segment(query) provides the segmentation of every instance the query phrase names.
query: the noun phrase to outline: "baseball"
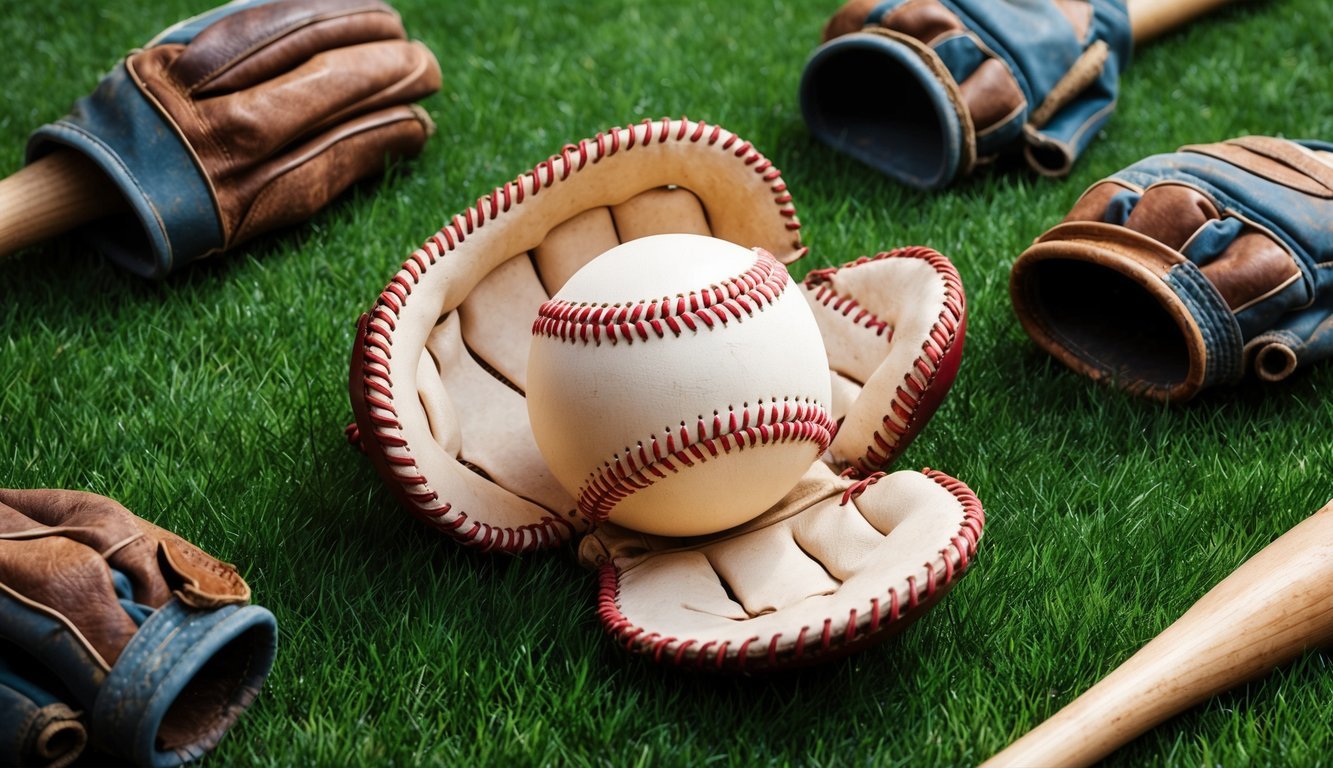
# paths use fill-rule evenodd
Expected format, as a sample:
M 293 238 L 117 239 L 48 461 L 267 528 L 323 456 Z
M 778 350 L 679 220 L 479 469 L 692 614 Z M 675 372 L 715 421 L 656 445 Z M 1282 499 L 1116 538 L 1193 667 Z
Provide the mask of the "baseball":
M 537 313 L 529 357 L 527 403 L 534 437 L 555 478 L 576 499 L 580 513 L 595 522 L 609 521 L 645 533 L 682 537 L 717 532 L 750 520 L 780 500 L 829 446 L 837 426 L 830 412 L 830 383 L 826 353 L 812 312 L 783 265 L 767 252 L 700 235 L 673 234 L 644 237 L 617 246 L 583 266 Z

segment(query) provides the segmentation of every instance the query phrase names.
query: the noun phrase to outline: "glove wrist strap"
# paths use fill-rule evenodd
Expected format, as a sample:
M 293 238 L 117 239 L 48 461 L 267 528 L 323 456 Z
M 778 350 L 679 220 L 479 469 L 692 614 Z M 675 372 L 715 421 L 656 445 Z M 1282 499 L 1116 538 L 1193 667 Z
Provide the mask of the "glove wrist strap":
M 87 156 L 114 182 L 133 211 L 136 221 L 108 221 L 92 225 L 84 231 L 93 244 L 123 266 L 145 277 L 160 278 L 185 262 L 222 248 L 224 241 L 209 183 L 172 125 L 138 87 L 124 61 L 102 80 L 95 92 L 77 102 L 68 116 L 38 129 L 30 136 L 25 159 L 29 164 L 63 147 Z
M 260 606 L 228 606 L 212 611 L 191 610 L 173 598 L 149 617 L 122 652 L 93 704 L 91 730 L 95 741 L 108 752 L 126 757 L 141 765 L 171 766 L 197 759 L 210 750 L 256 696 L 271 667 L 276 649 L 276 624 L 273 615 Z

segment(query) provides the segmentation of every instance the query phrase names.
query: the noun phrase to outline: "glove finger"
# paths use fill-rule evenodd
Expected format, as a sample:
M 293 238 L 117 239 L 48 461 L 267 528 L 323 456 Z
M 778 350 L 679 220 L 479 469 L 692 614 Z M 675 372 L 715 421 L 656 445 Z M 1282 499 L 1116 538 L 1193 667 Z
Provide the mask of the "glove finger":
M 12 516 L 4 513 L 7 506 L 41 525 L 59 529 L 59 535 L 88 547 L 101 554 L 112 567 L 124 573 L 130 580 L 135 601 L 151 607 L 158 607 L 170 597 L 170 588 L 166 583 L 158 566 L 156 541 L 144 537 L 135 515 L 113 499 L 87 492 L 51 489 L 0 489 L 0 531 L 13 532 L 36 526 L 10 527 Z
M 553 227 L 540 244 L 532 250 L 533 259 L 548 297 L 555 294 L 575 272 L 596 256 L 620 244 L 616 221 L 608 207 L 593 207 Z
M 423 111 L 413 105 L 380 110 L 340 125 L 305 143 L 247 179 L 255 188 L 222 197 L 220 201 L 226 220 L 232 222 L 232 244 L 242 242 L 269 230 L 304 221 L 357 181 L 381 172 L 387 159 L 413 156 L 419 153 L 434 127 Z
M 214 136 L 226 149 L 215 149 L 210 164 L 221 178 L 250 171 L 253 166 L 272 161 L 282 148 L 326 129 L 391 106 L 408 104 L 434 92 L 440 87 L 440 70 L 431 52 L 418 42 L 384 41 L 323 52 L 291 71 L 248 90 L 197 102 L 193 109 L 181 108 L 171 110 L 178 121 L 198 120 L 201 124 L 193 134 Z
M 436 434 L 451 426 L 460 433 L 460 459 L 478 468 L 497 484 L 520 497 L 534 501 L 546 508 L 561 513 L 567 513 L 575 509 L 575 502 L 558 484 L 537 448 L 523 396 L 478 365 L 469 351 L 478 352 L 472 340 L 485 338 L 491 343 L 484 345 L 493 359 L 507 358 L 516 363 L 519 351 L 526 363 L 527 343 L 506 347 L 507 354 L 497 355 L 499 345 L 493 342 L 501 326 L 496 322 L 474 326 L 467 316 L 486 304 L 473 304 L 469 310 L 465 301 L 462 326 L 451 316 L 438 326 L 427 342 L 427 348 L 438 367 L 422 378 L 423 383 L 442 381 L 444 400 L 452 403 L 455 398 L 468 407 L 452 409 L 458 420 L 455 425 L 441 425 Z M 478 288 L 500 275 L 501 281 L 482 290 L 504 290 L 504 272 L 526 269 L 535 283 L 527 257 L 518 257 L 509 267 L 496 270 Z M 532 319 L 522 312 L 506 312 L 524 325 L 526 343 Z M 468 300 L 478 295 L 475 288 Z M 490 304 L 492 309 L 504 304 Z M 473 333 L 464 343 L 469 330 Z
M 879 4 L 880 0 L 850 0 L 838 9 L 825 25 L 822 35 L 822 41 L 826 42 L 834 38 L 859 31 L 863 29 L 872 10 Z
M 835 379 L 835 391 L 848 391 L 849 384 L 862 387 L 846 410 L 832 448 L 834 457 L 868 472 L 887 466 L 905 449 L 924 426 L 950 388 L 960 363 L 965 327 L 965 299 L 957 272 L 945 257 L 927 248 L 911 248 L 885 253 L 838 268 L 811 272 L 802 286 L 818 322 Z
M 0 582 L 30 603 L 35 603 L 64 618 L 67 623 L 78 630 L 78 638 L 106 669 L 113 665 L 124 647 L 137 630 L 137 626 L 119 605 L 110 571 L 99 553 L 88 547 L 61 536 L 48 536 L 32 541 L 0 541 Z
M 1254 306 L 1255 302 L 1299 278 L 1301 273 L 1288 250 L 1270 235 L 1236 218 L 1224 218 L 1218 203 L 1195 187 L 1170 182 L 1154 184 L 1140 194 L 1114 181 L 1106 181 L 1095 186 L 1082 196 L 1064 222 L 1092 221 L 1118 225 L 1148 237 L 1181 254 L 1196 265 L 1221 296 L 1230 310 L 1238 314 L 1254 308 L 1243 320 L 1247 326 L 1266 328 L 1292 306 L 1309 300 L 1303 292 L 1284 302 L 1269 302 L 1262 306 Z
M 173 594 L 185 604 L 195 609 L 214 609 L 226 605 L 248 603 L 251 594 L 249 587 L 232 565 L 221 561 L 174 533 L 135 516 L 133 521 L 146 535 L 144 540 L 155 543 L 152 549 L 155 559 L 156 572 L 165 574 Z M 113 558 L 110 562 L 112 567 L 120 569 L 119 561 Z
M 1008 66 L 1001 60 L 983 51 L 967 34 L 967 26 L 950 10 L 941 3 L 931 1 L 903 4 L 881 19 L 880 26 L 920 41 L 938 56 L 956 80 L 962 103 L 970 116 L 973 130 L 979 135 L 1016 115 L 1026 103 L 1026 98 Z
M 1124 220 L 1123 226 L 1149 236 L 1173 249 L 1180 250 L 1193 235 L 1208 222 L 1220 218 L 1217 208 L 1213 202 L 1200 192 L 1190 187 L 1169 184 L 1150 187 Z
M 375 0 L 293 0 L 289 2 L 273 2 L 231 14 L 207 26 L 191 41 L 170 68 L 173 79 L 200 98 L 249 88 L 276 77 L 322 52 L 380 40 L 405 40 L 406 34 L 398 15 L 388 6 Z

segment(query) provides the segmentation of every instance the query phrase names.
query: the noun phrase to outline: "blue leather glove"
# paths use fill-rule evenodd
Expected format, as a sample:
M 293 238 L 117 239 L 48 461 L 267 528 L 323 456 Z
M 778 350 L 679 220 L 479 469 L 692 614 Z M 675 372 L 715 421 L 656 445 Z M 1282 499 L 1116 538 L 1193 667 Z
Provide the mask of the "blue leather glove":
M 1247 137 L 1148 157 L 1089 188 L 1061 224 L 1046 232 L 1016 260 L 1011 276 L 1011 298 L 1026 331 L 1043 347 L 1076 371 L 1150 397 L 1181 401 L 1208 387 L 1238 381 L 1248 370 L 1264 381 L 1280 381 L 1302 367 L 1333 355 L 1333 143 Z
M 13 646 L 0 642 L 0 765 L 13 766 L 41 765 L 60 766 L 66 765 L 80 754 L 87 740 L 86 729 L 77 712 L 60 700 L 49 690 L 51 681 L 39 679 L 50 674 L 33 668 L 32 659 Z
M 1129 62 L 1132 42 L 1125 0 L 849 0 L 826 25 L 823 43 L 807 62 L 800 86 L 800 107 L 813 136 L 909 186 L 926 189 L 942 188 L 999 156 L 1022 154 L 1033 169 L 1050 176 L 1064 176 L 1115 107 L 1120 74 Z
M 276 644 L 276 623 L 268 610 L 248 604 L 251 591 L 232 566 L 217 560 L 177 536 L 137 517 L 114 501 L 94 494 L 51 490 L 0 490 L 0 658 L 9 659 L 10 675 L 0 666 L 0 763 L 55 759 L 40 752 L 56 735 L 66 747 L 60 758 L 77 756 L 82 729 L 70 724 L 78 709 L 92 745 L 117 758 L 146 766 L 173 766 L 198 758 L 212 748 L 253 700 L 272 665 Z

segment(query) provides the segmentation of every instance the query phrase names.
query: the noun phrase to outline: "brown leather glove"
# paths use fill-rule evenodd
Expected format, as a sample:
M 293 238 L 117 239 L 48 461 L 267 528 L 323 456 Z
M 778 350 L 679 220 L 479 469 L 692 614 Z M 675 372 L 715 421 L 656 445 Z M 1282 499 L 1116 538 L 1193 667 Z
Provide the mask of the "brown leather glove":
M 67 705 L 64 711 L 79 710 L 93 744 L 111 754 L 144 765 L 173 765 L 197 758 L 213 747 L 256 695 L 274 660 L 276 628 L 273 616 L 261 607 L 249 605 L 250 589 L 234 569 L 172 533 L 139 518 L 111 499 L 88 493 L 56 490 L 0 490 L 0 658 L 0 684 L 26 695 L 37 706 L 26 706 L 18 695 L 0 698 L 0 743 L 24 741 L 26 734 L 14 732 L 27 712 L 51 709 L 52 700 Z M 60 756 L 27 754 L 20 760 Z M 66 739 L 75 752 L 83 743 Z
M 261 233 L 304 220 L 358 180 L 382 171 L 386 158 L 419 153 L 434 127 L 424 112 L 411 103 L 438 90 L 441 71 L 426 46 L 408 41 L 397 13 L 380 0 L 251 0 L 223 6 L 174 26 L 132 53 L 63 119 L 38 129 L 29 140 L 28 163 L 64 146 L 88 156 L 116 183 L 135 215 L 87 229 L 95 244 L 125 266 L 148 277 L 161 277 L 191 261 L 230 248 Z

